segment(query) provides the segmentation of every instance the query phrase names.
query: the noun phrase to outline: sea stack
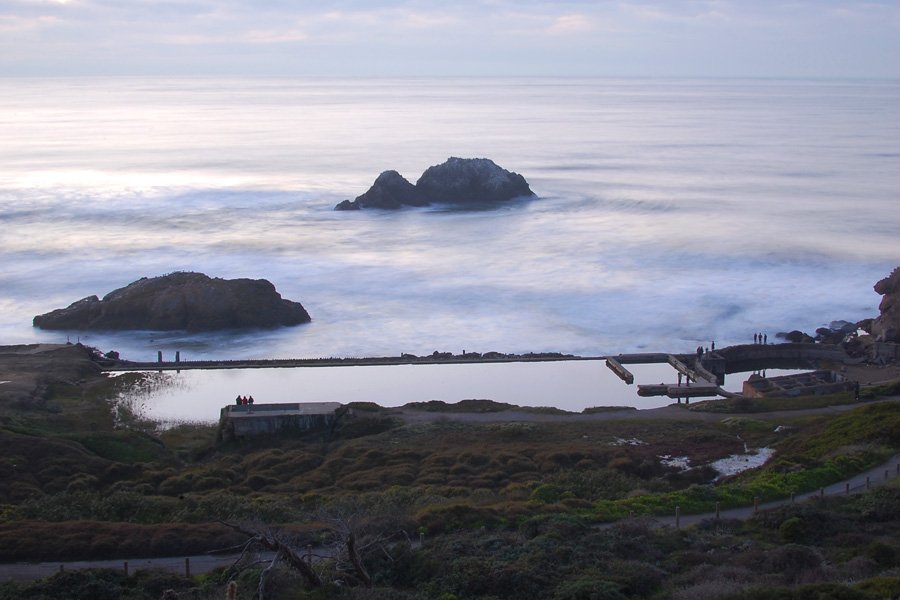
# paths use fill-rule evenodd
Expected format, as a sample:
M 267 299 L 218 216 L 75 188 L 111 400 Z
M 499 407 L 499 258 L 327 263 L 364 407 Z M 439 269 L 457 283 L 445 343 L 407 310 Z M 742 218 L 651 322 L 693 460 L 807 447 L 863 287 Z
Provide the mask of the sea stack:
M 500 167 L 491 160 L 484 158 L 470 159 L 451 157 L 445 163 L 427 168 L 414 186 L 396 171 L 384 171 L 369 190 L 352 201 L 345 200 L 336 206 L 334 210 L 358 210 L 364 208 L 396 209 L 406 206 L 427 206 L 433 204 L 476 205 L 491 204 L 508 201 L 517 198 L 527 198 L 536 196 L 523 176 Z
M 91 296 L 75 302 L 68 307 L 34 317 L 33 323 L 36 327 L 53 330 L 144 330 L 157 331 L 184 330 L 193 332 L 222 330 L 236 328 L 290 326 L 308 322 L 312 319 L 300 303 L 283 299 L 271 282 L 264 280 L 211 278 L 201 273 L 178 272 L 159 277 L 144 278 L 109 293 L 101 299 Z

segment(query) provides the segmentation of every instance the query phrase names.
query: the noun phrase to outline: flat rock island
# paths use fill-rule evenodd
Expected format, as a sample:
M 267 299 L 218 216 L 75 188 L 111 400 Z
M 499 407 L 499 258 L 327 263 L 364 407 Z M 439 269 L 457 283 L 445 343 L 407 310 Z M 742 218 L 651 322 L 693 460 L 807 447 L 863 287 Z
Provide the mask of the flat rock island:
M 398 209 L 407 206 L 421 207 L 436 204 L 474 205 L 504 202 L 517 198 L 527 198 L 535 196 L 523 176 L 500 167 L 491 160 L 484 158 L 471 159 L 452 157 L 442 164 L 430 167 L 426 170 L 414 185 L 396 171 L 390 170 L 380 174 L 370 189 L 352 201 L 344 200 L 336 206 L 334 210 L 357 210 L 365 208 Z
M 300 303 L 283 299 L 273 284 L 266 280 L 212 278 L 202 273 L 177 272 L 158 277 L 141 279 L 109 293 L 101 299 L 91 296 L 75 302 L 67 307 L 34 317 L 33 323 L 35 327 L 52 330 L 89 330 L 210 331 L 237 328 L 291 326 L 308 322 L 312 319 Z

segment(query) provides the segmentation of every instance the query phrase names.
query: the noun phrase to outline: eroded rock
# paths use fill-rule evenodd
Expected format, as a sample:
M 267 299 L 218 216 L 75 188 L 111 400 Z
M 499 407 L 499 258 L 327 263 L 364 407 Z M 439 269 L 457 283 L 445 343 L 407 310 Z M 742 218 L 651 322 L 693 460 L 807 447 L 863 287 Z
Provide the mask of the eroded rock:
M 272 284 L 265 280 L 211 278 L 201 273 L 180 272 L 154 278 L 144 278 L 109 293 L 101 300 L 95 295 L 72 303 L 69 307 L 34 317 L 34 326 L 44 329 L 59 330 L 141 330 L 164 331 L 171 330 L 208 331 L 234 328 L 287 326 L 310 322 L 310 316 L 300 303 L 283 299 Z
M 872 322 L 872 333 L 878 340 L 888 342 L 900 342 L 900 267 L 898 267 L 886 278 L 881 280 L 875 284 L 874 290 L 883 297 L 879 307 L 881 315 Z
M 397 209 L 406 206 L 427 206 L 433 204 L 455 204 L 459 205 L 490 204 L 509 201 L 515 198 L 535 196 L 523 176 L 500 167 L 487 158 L 468 159 L 452 157 L 444 163 L 428 168 L 414 185 L 395 171 L 386 171 L 380 174 L 370 189 L 352 201 L 345 200 L 336 206 L 334 210 L 355 210 L 363 208 Z

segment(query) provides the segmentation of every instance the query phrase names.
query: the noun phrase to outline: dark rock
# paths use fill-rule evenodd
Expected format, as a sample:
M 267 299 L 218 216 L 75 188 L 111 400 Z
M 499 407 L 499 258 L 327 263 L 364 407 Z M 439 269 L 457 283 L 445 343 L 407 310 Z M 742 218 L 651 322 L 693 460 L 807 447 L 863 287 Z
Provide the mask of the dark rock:
M 523 176 L 503 169 L 488 159 L 465 159 L 452 157 L 444 163 L 428 168 L 416 183 L 416 188 L 432 203 L 459 203 L 463 204 L 504 202 L 519 197 L 530 197 L 535 196 Z
M 883 296 L 879 306 L 880 316 L 872 323 L 871 332 L 878 340 L 886 342 L 900 342 L 900 267 L 894 269 L 890 276 L 877 282 L 874 287 L 875 292 Z
M 172 330 L 207 331 L 246 327 L 267 327 L 295 325 L 311 321 L 310 316 L 300 303 L 282 299 L 272 284 L 265 280 L 211 278 L 201 273 L 180 272 L 153 278 L 144 278 L 108 294 L 101 300 L 93 296 L 78 301 L 63 309 L 59 309 L 34 318 L 34 326 L 44 329 L 103 330 L 148 330 L 161 331 Z
M 795 330 L 787 333 L 781 332 L 777 334 L 777 337 L 782 338 L 791 343 L 811 343 L 815 341 L 811 336 L 798 330 Z
M 360 204 L 356 201 L 351 202 L 349 199 L 346 199 L 336 205 L 334 210 L 338 211 L 353 210 L 360 210 Z
M 356 210 L 362 208 L 397 209 L 403 206 L 427 206 L 433 203 L 442 204 L 490 204 L 507 201 L 517 198 L 534 196 L 523 176 L 503 169 L 488 159 L 465 159 L 452 157 L 444 163 L 427 169 L 414 186 L 395 171 L 384 171 L 376 180 L 369 190 L 352 201 L 344 200 L 336 206 L 334 210 Z
M 844 320 L 837 320 L 839 321 L 834 321 L 829 324 L 829 327 L 832 331 L 846 335 L 847 334 L 854 333 L 858 328 L 857 324 Z
M 836 332 L 828 328 L 822 327 L 816 330 L 816 340 L 820 341 L 828 339 Z
M 334 210 L 351 210 L 363 208 L 398 209 L 404 206 L 427 206 L 428 202 L 416 187 L 400 175 L 397 171 L 389 170 L 380 174 L 368 191 L 357 197 L 352 203 L 346 200 L 336 206 Z
M 821 343 L 838 345 L 843 343 L 848 336 L 855 335 L 858 328 L 857 324 L 842 320 L 831 322 L 828 327 L 821 327 L 816 330 L 815 340 Z

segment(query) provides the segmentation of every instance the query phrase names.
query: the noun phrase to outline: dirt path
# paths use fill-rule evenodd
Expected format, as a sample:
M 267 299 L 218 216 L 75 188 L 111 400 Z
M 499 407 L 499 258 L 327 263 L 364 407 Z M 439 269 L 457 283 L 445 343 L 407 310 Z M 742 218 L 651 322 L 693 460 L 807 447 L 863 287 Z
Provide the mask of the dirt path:
M 821 496 L 831 496 L 865 492 L 887 482 L 896 480 L 900 474 L 900 453 L 889 460 L 866 471 L 843 481 L 835 483 L 817 491 L 796 495 L 794 501 L 801 501 Z M 745 519 L 754 515 L 756 511 L 753 506 L 749 506 L 720 511 L 720 519 Z M 682 527 L 700 522 L 705 519 L 715 518 L 714 512 L 694 515 L 681 515 L 678 519 L 678 525 Z M 758 505 L 759 511 L 775 508 L 792 502 L 791 498 L 786 498 Z M 662 525 L 676 526 L 676 517 L 674 514 L 666 517 L 656 517 L 655 521 Z

